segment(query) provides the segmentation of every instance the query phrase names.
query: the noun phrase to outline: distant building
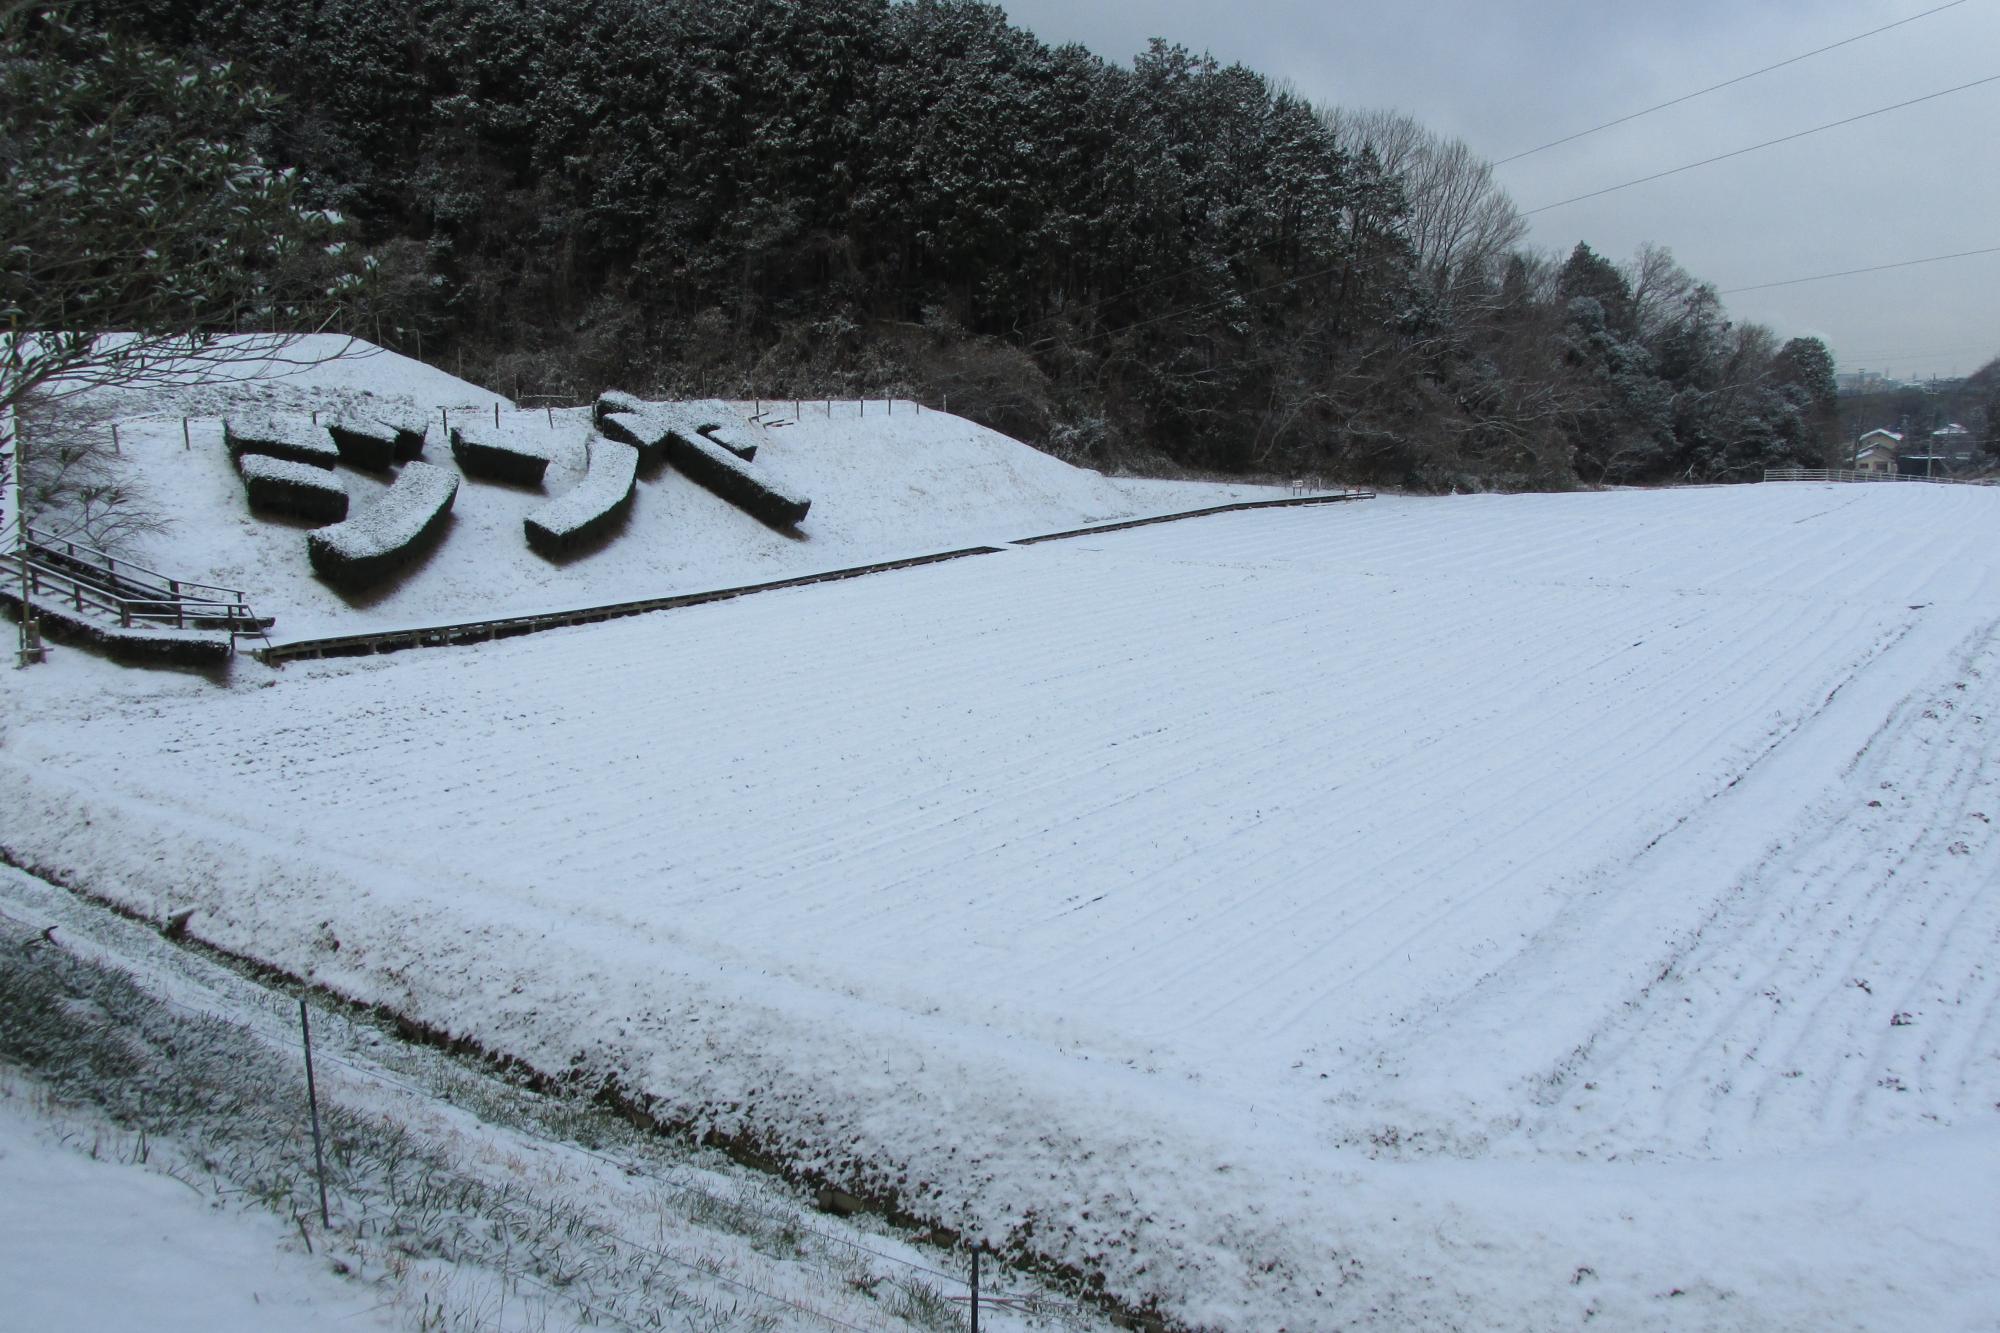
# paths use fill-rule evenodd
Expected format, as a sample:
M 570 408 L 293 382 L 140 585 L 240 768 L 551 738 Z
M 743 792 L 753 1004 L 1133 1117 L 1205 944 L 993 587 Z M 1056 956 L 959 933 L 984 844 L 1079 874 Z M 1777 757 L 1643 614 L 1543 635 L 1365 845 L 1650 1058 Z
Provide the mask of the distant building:
M 1854 471 L 1891 475 L 1898 471 L 1898 460 L 1904 437 L 1896 432 L 1878 428 L 1865 433 L 1857 440 L 1854 458 Z
M 1953 473 L 1971 469 L 1978 461 L 1978 443 L 1971 430 L 1958 423 L 1952 423 L 1930 433 L 1930 453 L 1945 461 Z

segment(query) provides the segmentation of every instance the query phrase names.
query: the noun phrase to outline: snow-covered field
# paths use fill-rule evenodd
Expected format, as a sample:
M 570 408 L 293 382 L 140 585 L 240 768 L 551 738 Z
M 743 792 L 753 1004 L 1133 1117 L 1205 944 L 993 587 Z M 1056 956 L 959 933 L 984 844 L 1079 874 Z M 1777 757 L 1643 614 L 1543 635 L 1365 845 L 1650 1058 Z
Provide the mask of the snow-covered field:
M 237 674 L 232 684 L 122 672 L 68 653 L 50 670 L 4 674 L 8 852 L 152 915 L 193 907 L 192 934 L 556 1070 L 607 1077 L 702 1125 L 750 1130 L 829 1176 L 982 1236 L 1102 1273 L 1113 1292 L 1208 1328 L 1993 1328 L 2000 1308 L 2000 760 L 1987 734 L 2000 720 L 2000 494 L 1969 487 L 1772 487 L 1404 501 L 1211 517 L 486 646 Z

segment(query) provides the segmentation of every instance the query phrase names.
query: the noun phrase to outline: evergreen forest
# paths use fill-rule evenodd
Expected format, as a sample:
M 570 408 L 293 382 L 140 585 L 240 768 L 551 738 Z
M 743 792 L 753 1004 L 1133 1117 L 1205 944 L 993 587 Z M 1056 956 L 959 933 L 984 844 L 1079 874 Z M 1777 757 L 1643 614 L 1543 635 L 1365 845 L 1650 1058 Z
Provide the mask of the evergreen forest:
M 1822 464 L 1841 455 L 1829 349 L 1732 320 L 1713 290 L 1657 247 L 1614 260 L 1580 241 L 1566 254 L 1523 249 L 1524 221 L 1478 156 L 1407 117 L 1315 106 L 1264 76 L 1158 39 L 1126 64 L 1037 40 L 992 5 L 950 0 L 87 0 L 69 13 L 279 95 L 254 132 L 264 160 L 295 169 L 316 206 L 338 213 L 366 257 L 377 298 L 360 334 L 516 395 L 579 400 L 610 384 L 645 394 L 921 397 L 1085 464 L 1318 476 L 1432 489 L 1755 479 L 1766 465 Z

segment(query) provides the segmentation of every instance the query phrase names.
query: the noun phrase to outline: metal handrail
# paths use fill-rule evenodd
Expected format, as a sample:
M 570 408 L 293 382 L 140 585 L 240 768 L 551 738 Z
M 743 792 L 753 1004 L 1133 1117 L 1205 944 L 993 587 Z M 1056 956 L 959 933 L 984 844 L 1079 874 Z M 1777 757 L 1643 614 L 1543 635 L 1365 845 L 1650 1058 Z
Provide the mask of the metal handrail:
M 163 583 L 170 595 L 179 595 L 180 589 L 196 589 L 230 594 L 228 600 L 240 603 L 247 601 L 244 592 L 238 589 L 177 578 L 68 538 L 55 536 L 39 530 L 31 523 L 26 525 L 30 548 L 41 547 L 49 554 L 57 554 L 55 549 L 59 544 L 63 549 L 60 553 L 71 558 L 93 557 L 102 562 L 106 573 L 128 578 L 133 573 L 148 576 Z
M 198 598 L 171 598 L 155 599 L 127 598 L 105 590 L 60 569 L 32 559 L 27 564 L 29 591 L 33 595 L 47 589 L 66 599 L 79 611 L 87 606 L 116 615 L 122 628 L 130 628 L 135 620 L 185 628 L 188 621 L 221 621 L 233 630 L 239 623 L 261 632 L 253 610 L 245 602 Z

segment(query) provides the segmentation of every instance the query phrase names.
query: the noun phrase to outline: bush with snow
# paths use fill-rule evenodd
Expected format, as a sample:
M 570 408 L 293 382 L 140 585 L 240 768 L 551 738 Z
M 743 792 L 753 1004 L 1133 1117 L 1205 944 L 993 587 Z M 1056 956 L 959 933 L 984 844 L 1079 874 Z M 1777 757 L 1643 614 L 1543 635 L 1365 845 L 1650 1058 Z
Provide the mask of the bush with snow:
M 261 454 L 241 454 L 236 461 L 243 479 L 249 504 L 253 511 L 290 515 L 321 523 L 338 523 L 347 516 L 349 496 L 340 478 L 331 471 Z
M 778 527 L 793 527 L 805 518 L 812 501 L 792 493 L 755 470 L 750 464 L 700 432 L 700 419 L 677 408 L 661 408 L 671 424 L 665 447 L 668 460 L 689 478 L 765 522 Z
M 308 533 L 308 553 L 314 569 L 326 581 L 343 586 L 358 586 L 376 582 L 401 570 L 420 557 L 448 521 L 459 480 L 446 469 L 419 462 L 407 463 L 393 485 L 373 503 L 342 523 Z
M 550 460 L 545 441 L 521 429 L 475 421 L 450 426 L 451 448 L 460 468 L 467 476 L 531 487 L 540 487 Z
M 337 448 L 343 461 L 353 466 L 385 471 L 397 460 L 399 431 L 391 424 L 358 416 L 344 416 L 329 422 L 327 429 Z
M 646 410 L 632 412 L 620 411 L 604 413 L 598 420 L 598 429 L 605 438 L 630 446 L 637 451 L 638 461 L 649 468 L 657 465 L 670 427 L 668 422 L 656 413 Z
M 589 442 L 589 464 L 583 480 L 566 493 L 528 515 L 523 522 L 528 545 L 540 554 L 552 559 L 567 555 L 613 528 L 626 513 L 632 500 L 640 452 L 629 444 L 599 436 Z
M 264 417 L 231 416 L 224 421 L 224 441 L 232 455 L 239 458 L 247 454 L 258 454 L 330 470 L 340 461 L 341 453 L 327 429 L 306 416 L 284 415 Z

